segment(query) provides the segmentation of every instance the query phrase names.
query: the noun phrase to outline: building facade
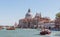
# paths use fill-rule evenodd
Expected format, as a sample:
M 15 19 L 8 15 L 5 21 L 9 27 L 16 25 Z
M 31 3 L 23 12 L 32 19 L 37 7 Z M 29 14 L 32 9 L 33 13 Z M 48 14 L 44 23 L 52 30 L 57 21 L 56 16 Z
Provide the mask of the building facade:
M 20 19 L 19 22 L 18 27 L 23 28 L 40 28 L 42 26 L 40 25 L 45 25 L 49 26 L 50 22 L 50 18 L 43 17 L 42 18 L 41 13 L 36 13 L 35 17 L 32 16 L 31 11 L 29 8 L 28 11 L 26 14 L 24 19 Z M 49 23 L 49 24 L 48 25 L 48 23 Z

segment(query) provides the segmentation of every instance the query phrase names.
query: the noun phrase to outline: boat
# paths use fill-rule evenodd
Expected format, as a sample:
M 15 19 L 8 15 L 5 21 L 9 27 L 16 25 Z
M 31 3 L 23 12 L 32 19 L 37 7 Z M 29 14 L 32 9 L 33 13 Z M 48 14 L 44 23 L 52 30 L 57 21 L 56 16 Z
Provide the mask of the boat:
M 15 27 L 11 26 L 13 27 L 7 27 L 6 30 L 15 30 Z
M 1 31 L 3 28 L 0 28 Z
M 45 29 L 41 31 L 40 34 L 41 35 L 51 34 L 51 31 L 49 29 Z
M 0 26 L 0 30 L 4 29 L 3 26 Z

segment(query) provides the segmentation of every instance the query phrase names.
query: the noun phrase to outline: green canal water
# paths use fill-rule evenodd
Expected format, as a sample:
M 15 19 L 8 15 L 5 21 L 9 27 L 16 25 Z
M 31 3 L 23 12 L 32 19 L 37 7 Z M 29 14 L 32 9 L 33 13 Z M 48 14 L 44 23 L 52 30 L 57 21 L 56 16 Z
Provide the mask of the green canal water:
M 53 32 L 49 35 L 39 35 L 40 30 L 36 29 L 22 29 L 10 30 L 2 29 L 4 30 L 0 30 L 0 37 L 60 37 L 60 31 L 50 31 Z

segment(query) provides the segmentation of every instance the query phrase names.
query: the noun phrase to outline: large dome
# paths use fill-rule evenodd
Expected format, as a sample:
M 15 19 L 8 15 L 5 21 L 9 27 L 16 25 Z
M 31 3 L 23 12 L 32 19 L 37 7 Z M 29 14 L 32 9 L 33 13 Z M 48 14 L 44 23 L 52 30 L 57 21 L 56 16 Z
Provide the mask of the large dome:
M 33 13 L 30 12 L 26 13 L 26 16 L 31 16 L 32 14 Z
M 28 11 L 26 14 L 25 18 L 32 18 L 32 14 L 29 8 Z

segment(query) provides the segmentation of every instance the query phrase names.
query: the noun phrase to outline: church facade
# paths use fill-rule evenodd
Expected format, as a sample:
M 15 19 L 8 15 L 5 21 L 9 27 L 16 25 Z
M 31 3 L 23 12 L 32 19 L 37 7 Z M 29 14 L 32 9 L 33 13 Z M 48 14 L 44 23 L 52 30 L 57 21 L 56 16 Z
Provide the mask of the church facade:
M 28 9 L 28 11 L 25 16 L 25 18 L 19 20 L 19 22 L 18 27 L 21 28 L 40 28 L 42 24 L 43 25 L 49 23 L 50 24 L 51 23 L 51 19 L 46 17 L 42 17 L 41 14 L 42 13 L 36 13 L 35 17 L 33 17 L 30 9 Z

